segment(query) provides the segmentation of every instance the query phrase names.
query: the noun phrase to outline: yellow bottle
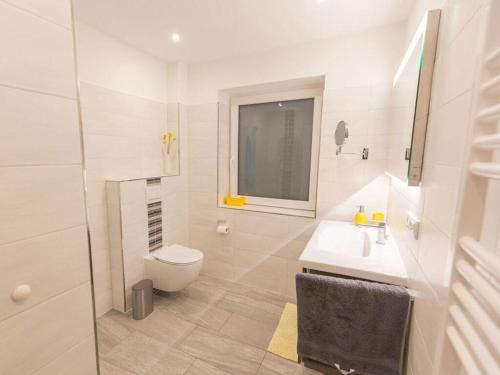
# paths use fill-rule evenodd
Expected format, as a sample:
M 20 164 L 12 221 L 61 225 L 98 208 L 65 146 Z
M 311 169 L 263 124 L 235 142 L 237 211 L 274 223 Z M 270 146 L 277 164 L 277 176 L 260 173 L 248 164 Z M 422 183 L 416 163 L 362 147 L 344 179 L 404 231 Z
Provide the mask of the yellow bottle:
M 354 219 L 354 223 L 355 225 L 366 224 L 368 223 L 368 218 L 366 214 L 364 212 L 364 207 L 365 206 L 361 205 L 358 212 L 355 214 Z
M 375 212 L 373 213 L 372 214 L 372 220 L 374 221 L 381 222 L 385 220 L 385 216 L 384 213 L 379 212 Z

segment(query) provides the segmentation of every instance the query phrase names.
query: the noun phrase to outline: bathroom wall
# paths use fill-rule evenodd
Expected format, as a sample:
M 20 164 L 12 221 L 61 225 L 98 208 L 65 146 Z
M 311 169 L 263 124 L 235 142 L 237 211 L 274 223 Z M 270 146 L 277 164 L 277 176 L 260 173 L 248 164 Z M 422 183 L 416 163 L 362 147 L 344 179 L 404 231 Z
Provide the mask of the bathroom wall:
M 0 374 L 75 374 L 88 375 L 97 373 L 93 324 L 92 302 L 81 154 L 70 1 L 11 1 L 0 1 L 0 122 L 1 126 L 0 147 L 0 272 Z M 24 300 L 15 303 L 10 296 L 16 287 L 27 283 L 31 288 L 31 294 Z
M 105 186 L 106 179 L 115 178 L 127 179 L 136 177 L 155 176 L 164 174 L 160 142 L 162 132 L 168 128 L 170 122 L 177 114 L 177 103 L 169 103 L 168 79 L 169 71 L 166 63 L 139 51 L 78 21 L 76 27 L 76 39 L 85 159 L 87 179 L 87 205 L 89 220 L 97 317 L 111 309 L 112 300 Z M 172 214 L 166 217 L 169 229 L 165 237 L 166 242 L 187 242 L 187 177 L 169 177 L 163 196 L 172 212 L 180 213 L 172 220 Z M 181 133 L 185 127 L 185 117 L 181 108 Z M 186 142 L 181 135 L 180 140 Z
M 351 220 L 356 210 L 356 205 L 367 205 L 367 212 L 387 210 L 388 178 L 383 174 L 387 156 L 387 127 L 392 106 L 390 99 L 393 75 L 402 55 L 406 24 L 398 24 L 359 33 L 276 50 L 261 54 L 190 65 L 188 78 L 189 176 L 189 237 L 191 246 L 202 249 L 205 253 L 204 274 L 240 282 L 295 297 L 294 276 L 299 268 L 297 260 L 318 220 L 325 219 Z M 229 88 L 325 74 L 325 85 L 320 154 L 317 219 L 239 211 L 217 207 L 217 103 L 219 90 Z M 358 152 L 358 156 L 351 155 L 335 156 L 334 129 L 339 120 L 346 120 L 350 127 L 350 137 L 343 151 Z M 216 233 L 217 220 L 227 220 L 230 226 L 230 235 L 223 236 Z M 370 147 L 370 160 L 362 161 L 360 154 L 363 147 Z
M 409 40 L 426 9 L 442 8 L 442 14 L 437 55 L 432 92 L 430 114 L 421 187 L 408 187 L 396 178 L 391 181 L 388 218 L 405 260 L 411 281 L 411 288 L 415 290 L 416 297 L 411 336 L 410 365 L 413 375 L 437 374 L 439 362 L 443 362 L 447 374 L 458 374 L 456 358 L 441 358 L 441 348 L 444 331 L 444 321 L 447 303 L 450 264 L 453 254 L 452 248 L 458 209 L 459 182 L 464 171 L 464 152 L 471 120 L 471 93 L 474 83 L 477 61 L 477 51 L 480 46 L 479 33 L 484 21 L 485 10 L 484 1 L 460 0 L 443 1 L 418 1 L 409 20 L 407 40 Z M 405 228 L 405 216 L 410 209 L 422 220 L 420 238 L 415 242 Z

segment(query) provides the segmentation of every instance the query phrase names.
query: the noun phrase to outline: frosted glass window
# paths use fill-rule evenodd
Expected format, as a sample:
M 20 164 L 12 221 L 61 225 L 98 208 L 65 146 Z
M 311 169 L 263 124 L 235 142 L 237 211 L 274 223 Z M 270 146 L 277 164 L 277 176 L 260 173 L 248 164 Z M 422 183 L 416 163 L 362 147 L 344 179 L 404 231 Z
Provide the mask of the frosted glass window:
M 313 130 L 314 98 L 303 99 L 244 105 L 240 105 L 238 111 L 238 194 L 246 196 L 303 201 L 309 201 L 311 157 Z

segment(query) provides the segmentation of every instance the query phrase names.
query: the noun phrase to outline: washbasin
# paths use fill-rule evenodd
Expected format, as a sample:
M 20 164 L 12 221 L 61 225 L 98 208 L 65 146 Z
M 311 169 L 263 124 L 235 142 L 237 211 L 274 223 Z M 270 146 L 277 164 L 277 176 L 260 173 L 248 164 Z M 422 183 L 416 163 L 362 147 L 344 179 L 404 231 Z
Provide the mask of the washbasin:
M 371 254 L 372 240 L 370 233 L 371 230 L 365 228 L 361 229 L 352 225 L 343 226 L 342 224 L 337 226 L 327 226 L 322 230 L 318 232 L 318 238 L 317 240 L 318 250 L 328 252 L 354 257 L 367 257 Z
M 322 220 L 318 226 L 306 246 L 299 259 L 302 268 L 386 283 L 390 284 L 406 286 L 408 278 L 405 267 L 400 255 L 399 249 L 390 235 L 384 244 L 377 243 L 378 227 L 359 227 L 349 222 Z

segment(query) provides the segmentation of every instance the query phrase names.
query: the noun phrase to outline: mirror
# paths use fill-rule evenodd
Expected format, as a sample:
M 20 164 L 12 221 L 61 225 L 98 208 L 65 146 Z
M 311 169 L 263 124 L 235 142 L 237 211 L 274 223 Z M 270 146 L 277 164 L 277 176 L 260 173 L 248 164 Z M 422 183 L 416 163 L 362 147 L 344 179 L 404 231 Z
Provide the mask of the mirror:
M 432 10 L 425 14 L 415 33 L 395 75 L 391 94 L 392 106 L 390 119 L 391 131 L 388 150 L 388 172 L 394 176 L 407 181 L 409 186 L 418 186 L 421 180 L 424 151 L 429 110 L 432 81 L 437 42 L 440 14 L 440 10 Z
M 336 153 L 337 155 L 341 153 L 342 145 L 344 145 L 345 141 L 345 140 L 349 135 L 347 125 L 345 121 L 340 121 L 337 125 L 334 136 L 337 147 Z

